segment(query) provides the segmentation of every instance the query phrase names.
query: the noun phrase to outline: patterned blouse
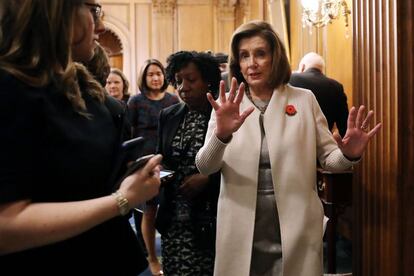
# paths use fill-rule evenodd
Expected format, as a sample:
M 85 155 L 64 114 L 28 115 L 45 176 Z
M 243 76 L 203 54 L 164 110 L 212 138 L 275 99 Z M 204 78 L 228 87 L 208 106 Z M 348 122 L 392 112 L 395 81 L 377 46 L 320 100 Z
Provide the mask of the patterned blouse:
M 182 179 L 186 176 L 198 173 L 198 171 L 195 165 L 195 156 L 204 143 L 205 135 L 207 130 L 209 118 L 204 114 L 197 111 L 189 111 L 185 116 L 172 141 L 172 157 L 177 160 L 177 176 L 173 184 L 176 191 L 181 184 Z M 176 211 L 173 220 L 186 221 L 190 219 L 191 203 L 183 197 L 178 194 L 172 201 L 174 207 L 176 205 Z

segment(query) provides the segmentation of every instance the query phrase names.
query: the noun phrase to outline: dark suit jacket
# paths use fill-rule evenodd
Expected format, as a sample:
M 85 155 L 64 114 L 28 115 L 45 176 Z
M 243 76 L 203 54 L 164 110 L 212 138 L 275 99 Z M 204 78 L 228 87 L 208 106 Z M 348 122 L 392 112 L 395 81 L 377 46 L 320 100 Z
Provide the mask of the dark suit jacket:
M 311 68 L 302 73 L 293 73 L 290 79 L 289 83 L 293 86 L 299 87 L 311 90 L 315 95 L 318 102 L 328 122 L 329 127 L 331 131 L 335 122 L 342 137 L 344 136 L 347 128 L 348 109 L 347 102 L 347 98 L 342 85 L 337 81 L 327 77 L 324 75 L 317 68 Z
M 172 152 L 171 143 L 185 115 L 188 111 L 188 108 L 185 103 L 178 103 L 162 110 L 159 117 L 158 140 L 157 153 L 163 154 L 163 166 L 167 169 L 176 170 L 175 160 L 171 158 Z M 160 203 L 156 220 L 156 229 L 162 234 L 169 225 L 172 214 L 174 208 L 171 204 L 174 193 L 174 189 L 172 183 L 166 183 L 161 190 L 159 195 Z M 216 214 L 217 210 L 217 205 L 220 183 L 220 172 L 218 172 L 209 176 L 209 182 L 205 190 L 201 192 L 193 203 L 193 213 L 202 212 L 206 202 L 209 202 L 213 213 Z

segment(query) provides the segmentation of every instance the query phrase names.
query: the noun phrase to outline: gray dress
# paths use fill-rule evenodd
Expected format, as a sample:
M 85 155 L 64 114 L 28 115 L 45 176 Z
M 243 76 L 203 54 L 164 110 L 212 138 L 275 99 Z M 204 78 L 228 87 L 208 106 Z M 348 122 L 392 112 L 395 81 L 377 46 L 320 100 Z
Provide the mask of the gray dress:
M 254 101 L 254 103 L 262 112 L 260 116 L 261 136 L 261 152 L 259 164 L 258 186 L 255 223 L 250 271 L 250 276 L 275 276 L 282 275 L 282 252 L 279 221 L 274 192 L 269 155 L 265 132 L 263 125 L 263 113 L 267 106 L 268 102 L 260 101 Z

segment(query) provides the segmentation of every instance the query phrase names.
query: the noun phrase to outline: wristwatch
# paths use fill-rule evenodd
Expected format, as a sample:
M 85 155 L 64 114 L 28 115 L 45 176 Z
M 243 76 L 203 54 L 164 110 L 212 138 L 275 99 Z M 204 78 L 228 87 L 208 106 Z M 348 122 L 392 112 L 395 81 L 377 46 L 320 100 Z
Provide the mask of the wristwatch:
M 117 191 L 112 194 L 112 196 L 114 196 L 117 202 L 118 208 L 121 215 L 124 216 L 129 213 L 130 209 L 129 207 L 129 203 L 128 201 L 118 189 Z

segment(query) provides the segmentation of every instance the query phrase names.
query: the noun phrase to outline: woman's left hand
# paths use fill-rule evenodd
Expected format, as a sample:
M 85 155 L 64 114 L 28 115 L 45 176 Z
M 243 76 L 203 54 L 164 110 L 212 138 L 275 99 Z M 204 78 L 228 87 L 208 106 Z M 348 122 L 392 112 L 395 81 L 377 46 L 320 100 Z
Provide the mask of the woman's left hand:
M 355 107 L 352 107 L 349 113 L 347 124 L 347 130 L 343 139 L 337 132 L 333 135 L 339 147 L 342 152 L 347 158 L 352 160 L 359 159 L 362 155 L 370 139 L 378 132 L 381 127 L 381 123 L 378 123 L 374 128 L 369 131 L 368 127 L 373 115 L 373 110 L 369 111 L 365 118 L 365 106 L 361 105 L 357 111 Z
M 204 175 L 197 173 L 199 174 L 194 174 L 186 177 L 184 178 L 180 187 L 179 186 L 179 191 L 186 197 L 190 199 L 195 197 L 196 196 L 204 189 L 208 182 L 209 177 Z

